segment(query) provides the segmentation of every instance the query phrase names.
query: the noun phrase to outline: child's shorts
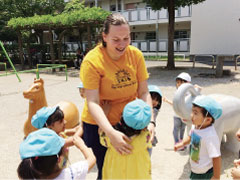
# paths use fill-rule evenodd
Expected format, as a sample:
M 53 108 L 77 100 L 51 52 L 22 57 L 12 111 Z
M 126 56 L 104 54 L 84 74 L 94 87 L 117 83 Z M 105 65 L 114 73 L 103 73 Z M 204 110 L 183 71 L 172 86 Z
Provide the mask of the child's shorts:
M 190 177 L 191 180 L 194 179 L 199 179 L 210 180 L 212 178 L 213 174 L 213 168 L 209 169 L 206 173 L 202 174 L 198 174 L 191 172 Z

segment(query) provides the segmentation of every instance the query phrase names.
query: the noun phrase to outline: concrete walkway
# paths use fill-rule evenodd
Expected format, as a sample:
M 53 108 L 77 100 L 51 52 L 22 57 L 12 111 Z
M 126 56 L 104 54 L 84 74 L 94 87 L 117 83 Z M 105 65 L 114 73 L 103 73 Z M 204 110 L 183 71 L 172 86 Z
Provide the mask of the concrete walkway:
M 17 179 L 16 170 L 20 161 L 19 152 L 19 145 L 23 139 L 23 126 L 28 114 L 28 100 L 24 99 L 22 93 L 25 90 L 32 84 L 35 74 L 28 73 L 26 74 L 19 74 L 23 82 L 19 83 L 16 76 L 12 75 L 4 77 L 0 77 L 0 137 L 1 141 L 0 150 L 1 154 L 0 169 L 0 179 Z M 172 100 L 175 90 L 175 77 L 181 72 L 186 71 L 192 76 L 193 84 L 198 84 L 203 87 L 202 94 L 206 94 L 219 93 L 232 95 L 240 98 L 240 71 L 234 71 L 233 67 L 223 67 L 232 69 L 232 76 L 228 76 L 218 79 L 213 76 L 214 72 L 209 65 L 205 65 L 197 63 L 195 69 L 191 68 L 193 63 L 185 62 L 176 62 L 176 70 L 169 71 L 165 69 L 166 62 L 158 62 L 148 61 L 147 64 L 150 76 L 149 80 L 149 84 L 154 84 L 159 86 L 164 96 Z M 172 134 L 173 124 L 173 110 L 170 105 L 163 103 L 162 107 L 157 119 L 157 126 L 156 131 L 159 142 L 153 150 L 152 159 L 152 179 L 187 179 L 189 175 L 190 169 L 188 161 L 188 152 L 173 152 L 173 138 Z M 78 71 L 72 70 L 70 74 L 77 77 L 70 77 L 66 83 L 65 77 L 60 75 L 44 74 L 40 73 L 40 77 L 44 79 L 45 83 L 45 91 L 48 103 L 50 106 L 55 104 L 62 100 L 67 100 L 77 104 L 80 113 L 83 107 L 83 100 L 79 95 L 77 87 L 79 82 Z M 232 163 L 238 154 L 227 151 L 222 145 L 223 163 L 221 179 L 226 179 L 230 168 L 234 165 Z M 72 163 L 81 159 L 83 155 L 74 147 L 70 149 L 70 162 Z M 88 175 L 88 179 L 96 179 L 96 169 L 93 169 Z

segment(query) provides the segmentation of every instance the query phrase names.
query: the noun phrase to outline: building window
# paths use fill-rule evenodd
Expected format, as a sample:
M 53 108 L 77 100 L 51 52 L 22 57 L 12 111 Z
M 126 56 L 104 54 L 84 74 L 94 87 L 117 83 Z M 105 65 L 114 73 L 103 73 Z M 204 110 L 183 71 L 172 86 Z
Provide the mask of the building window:
M 146 35 L 145 40 L 155 40 L 156 38 L 156 32 L 146 32 Z
M 137 9 L 136 8 L 137 4 L 135 3 L 127 3 L 129 4 L 125 4 L 125 10 Z
M 115 5 L 110 5 L 110 11 L 116 11 L 116 5 L 114 4 Z
M 189 31 L 185 30 L 179 30 L 175 31 L 174 35 L 174 39 L 180 39 L 189 38 Z

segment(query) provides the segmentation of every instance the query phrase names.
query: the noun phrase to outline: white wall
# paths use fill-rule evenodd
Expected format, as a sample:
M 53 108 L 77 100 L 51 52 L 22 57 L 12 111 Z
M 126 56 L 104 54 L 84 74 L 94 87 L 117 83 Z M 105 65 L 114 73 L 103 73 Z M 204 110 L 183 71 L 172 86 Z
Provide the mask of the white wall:
M 240 54 L 240 0 L 207 0 L 201 4 L 195 5 L 192 8 L 191 36 L 190 54 Z

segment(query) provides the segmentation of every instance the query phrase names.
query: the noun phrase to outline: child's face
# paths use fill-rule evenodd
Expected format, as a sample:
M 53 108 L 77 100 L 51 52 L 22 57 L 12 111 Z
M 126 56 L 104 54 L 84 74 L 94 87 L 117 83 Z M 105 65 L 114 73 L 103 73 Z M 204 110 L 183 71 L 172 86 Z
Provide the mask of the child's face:
M 66 121 L 63 119 L 61 120 L 56 121 L 49 126 L 49 128 L 56 132 L 58 135 L 61 131 L 62 133 L 65 129 L 65 127 Z
M 152 99 L 152 106 L 155 107 L 157 106 L 159 102 L 155 99 Z
M 192 109 L 191 118 L 192 122 L 195 126 L 196 128 L 200 128 L 202 129 L 209 126 L 211 123 L 211 118 L 209 117 L 205 117 L 202 112 L 202 109 L 199 107 L 197 107 L 193 106 Z
M 179 79 L 177 79 L 176 82 L 176 88 L 178 89 L 180 85 L 184 83 L 185 82 Z
M 80 96 L 83 98 L 85 98 L 85 89 L 83 88 L 79 88 Z

